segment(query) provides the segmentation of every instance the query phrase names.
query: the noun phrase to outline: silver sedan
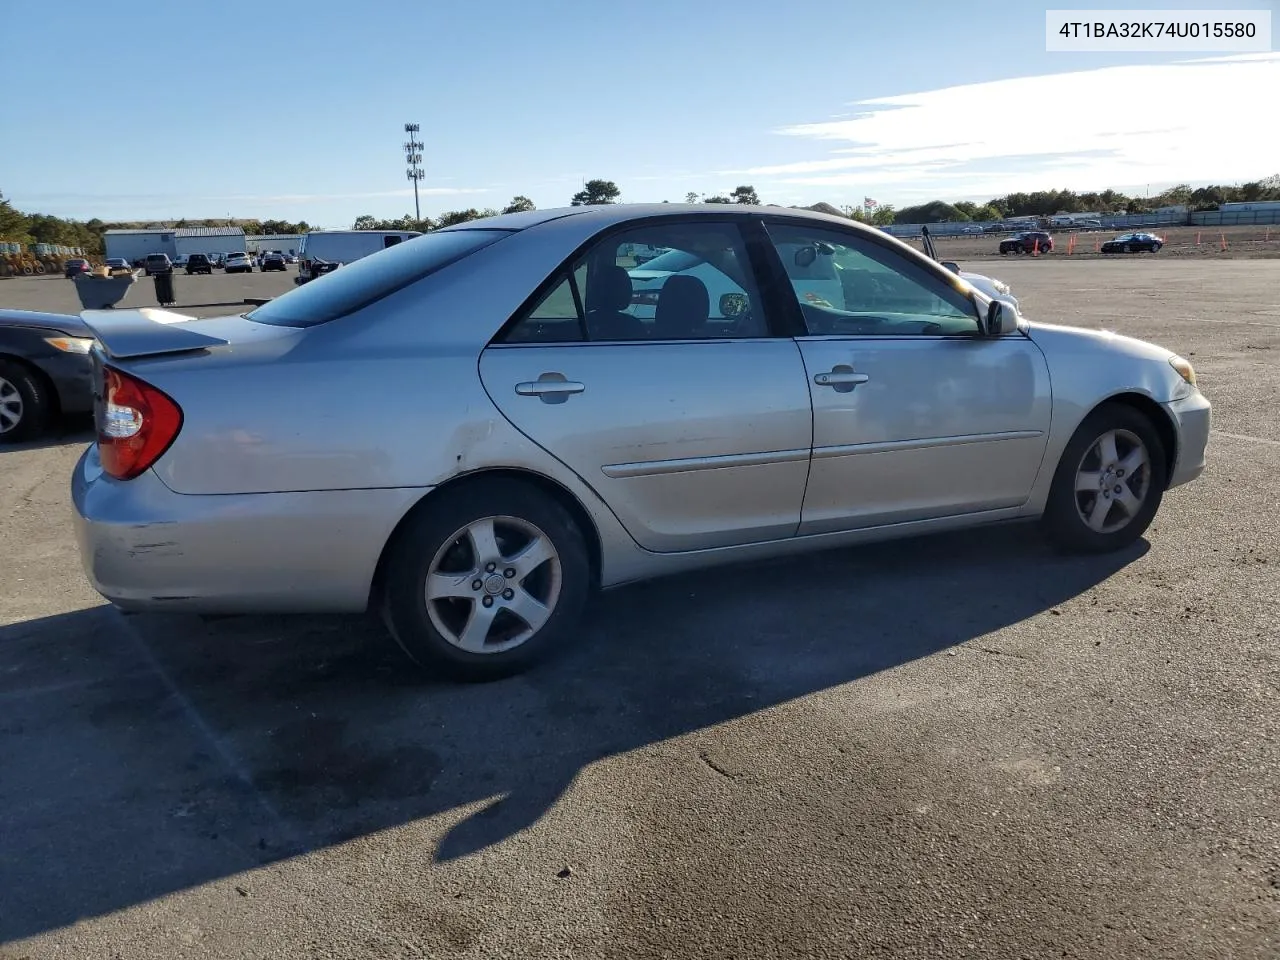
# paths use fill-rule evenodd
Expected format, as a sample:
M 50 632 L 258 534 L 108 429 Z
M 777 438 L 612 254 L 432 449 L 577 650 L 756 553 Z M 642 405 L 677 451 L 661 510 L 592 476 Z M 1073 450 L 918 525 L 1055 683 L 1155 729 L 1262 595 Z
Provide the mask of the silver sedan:
M 73 493 L 83 565 L 96 589 L 124 609 L 229 612 L 377 610 L 406 653 L 436 671 L 483 680 L 523 669 L 570 638 L 590 591 L 698 567 L 1005 521 L 1038 521 L 1055 543 L 1074 551 L 1113 551 L 1146 531 L 1167 489 L 1198 477 L 1204 466 L 1211 412 L 1189 364 L 1170 350 L 1110 333 L 1033 322 L 897 239 L 840 218 L 779 208 L 604 205 L 506 215 L 435 231 L 360 260 L 239 316 L 200 320 L 152 310 L 86 312 L 93 334 L 98 437 L 74 470 Z M 634 259 L 636 249 L 678 251 L 661 272 Z

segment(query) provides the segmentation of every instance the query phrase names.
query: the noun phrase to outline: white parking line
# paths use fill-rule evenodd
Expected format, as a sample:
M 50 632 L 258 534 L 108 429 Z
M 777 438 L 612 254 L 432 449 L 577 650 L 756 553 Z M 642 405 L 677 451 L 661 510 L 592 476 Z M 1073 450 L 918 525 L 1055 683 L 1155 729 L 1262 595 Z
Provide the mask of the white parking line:
M 1275 446 L 1280 446 L 1280 441 L 1271 439 L 1225 432 L 1217 430 L 1212 430 L 1211 437 L 1225 437 L 1238 440 L 1268 445 Z

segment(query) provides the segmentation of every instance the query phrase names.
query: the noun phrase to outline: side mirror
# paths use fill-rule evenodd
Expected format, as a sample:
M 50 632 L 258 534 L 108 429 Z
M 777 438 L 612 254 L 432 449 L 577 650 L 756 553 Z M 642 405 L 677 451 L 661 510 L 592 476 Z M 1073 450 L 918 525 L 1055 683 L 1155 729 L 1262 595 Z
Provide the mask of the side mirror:
M 942 261 L 941 265 L 948 270 L 958 275 L 961 273 L 960 268 L 957 263 L 950 261 Z
M 796 266 L 806 268 L 810 266 L 816 261 L 817 251 L 814 246 L 804 246 L 797 250 L 794 257 L 794 262 Z
M 719 300 L 719 309 L 721 316 L 726 318 L 739 316 L 746 312 L 748 304 L 747 295 L 740 293 L 724 293 Z
M 987 310 L 984 334 L 992 338 L 1000 336 L 1008 330 L 1016 323 L 1011 306 L 998 299 L 991 301 Z

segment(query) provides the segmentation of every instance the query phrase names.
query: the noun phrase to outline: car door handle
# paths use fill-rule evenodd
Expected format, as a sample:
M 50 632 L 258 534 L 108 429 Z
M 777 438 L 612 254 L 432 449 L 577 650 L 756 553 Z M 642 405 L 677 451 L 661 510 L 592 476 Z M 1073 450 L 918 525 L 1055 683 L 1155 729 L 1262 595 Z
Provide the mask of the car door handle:
M 571 394 L 583 393 L 586 384 L 568 380 L 560 373 L 544 373 L 535 381 L 518 382 L 514 388 L 518 395 L 539 397 L 544 403 L 559 404 L 566 402 Z
M 583 392 L 585 387 L 584 383 L 571 381 L 545 381 L 524 382 L 518 383 L 515 388 L 517 394 L 524 396 L 537 396 L 561 394 L 574 394 Z
M 815 384 L 823 386 L 855 386 L 869 381 L 869 375 L 837 369 L 830 372 L 816 374 L 813 379 Z

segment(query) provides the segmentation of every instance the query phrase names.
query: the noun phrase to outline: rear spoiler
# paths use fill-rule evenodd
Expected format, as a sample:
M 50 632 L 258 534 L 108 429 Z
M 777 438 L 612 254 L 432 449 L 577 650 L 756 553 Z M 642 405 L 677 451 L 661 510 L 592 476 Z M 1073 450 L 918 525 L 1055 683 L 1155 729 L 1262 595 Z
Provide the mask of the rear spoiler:
M 197 332 L 185 327 L 185 323 L 198 318 L 156 308 L 112 309 L 83 311 L 79 316 L 93 334 L 104 354 L 111 359 L 124 359 L 205 349 L 228 344 L 228 340 Z

